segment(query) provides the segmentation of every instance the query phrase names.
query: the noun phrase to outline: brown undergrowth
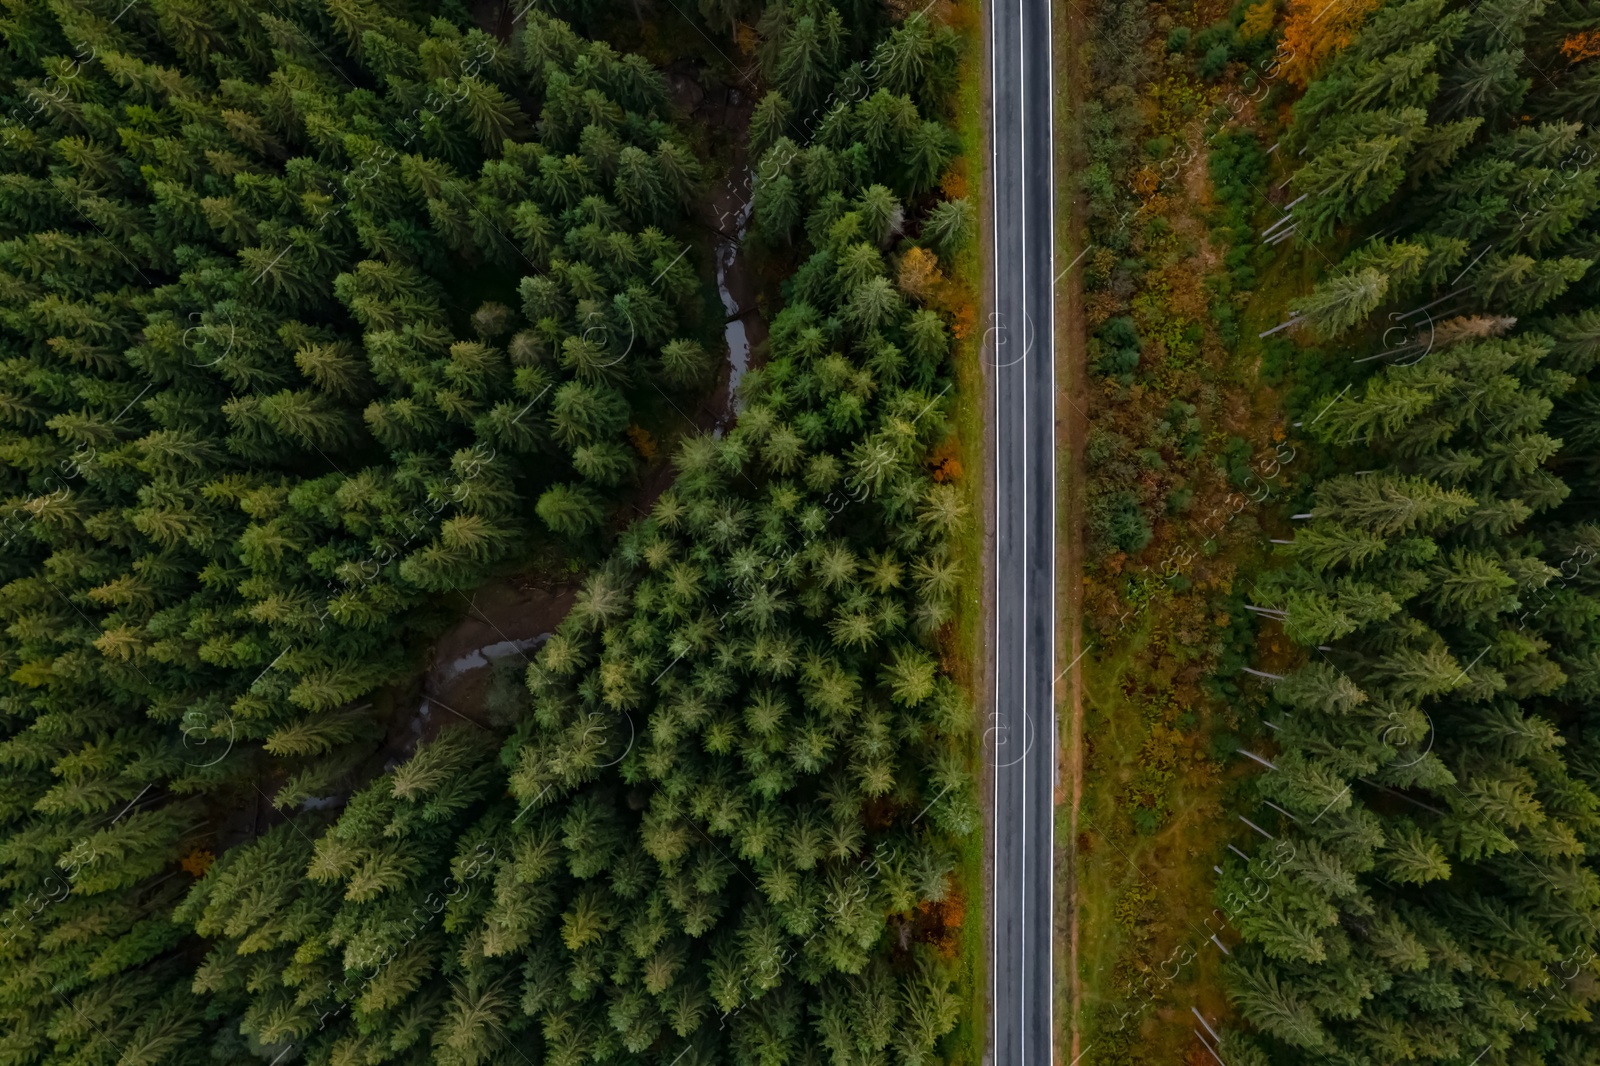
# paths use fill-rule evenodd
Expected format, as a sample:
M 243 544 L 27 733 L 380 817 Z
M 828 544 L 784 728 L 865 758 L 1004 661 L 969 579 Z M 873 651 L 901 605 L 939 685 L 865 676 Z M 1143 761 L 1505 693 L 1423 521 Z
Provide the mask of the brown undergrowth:
M 1218 978 L 1221 950 L 1211 938 L 1213 866 L 1230 843 L 1244 843 L 1229 797 L 1250 765 L 1236 753 L 1240 708 L 1219 680 L 1249 652 L 1242 600 L 1267 555 L 1274 512 L 1303 476 L 1271 382 L 1272 342 L 1255 336 L 1282 319 L 1285 303 L 1304 289 L 1305 268 L 1255 276 L 1261 253 L 1229 254 L 1277 216 L 1277 175 L 1264 152 L 1229 140 L 1276 121 L 1276 98 L 1237 107 L 1235 119 L 1220 127 L 1212 116 L 1245 75 L 1237 62 L 1207 80 L 1200 57 L 1169 46 L 1229 16 L 1224 5 L 1144 4 L 1136 82 L 1094 87 L 1095 102 L 1081 118 L 1087 167 L 1101 166 L 1110 183 L 1085 173 L 1090 222 L 1082 264 L 1089 377 L 1083 622 L 1091 647 L 1083 662 L 1083 793 L 1072 838 L 1079 934 L 1076 1012 L 1082 1065 L 1212 1061 L 1195 1037 L 1197 1011 L 1214 1027 L 1230 1010 Z M 1215 152 L 1242 160 L 1233 189 L 1224 191 L 1209 166 Z M 1122 154 L 1106 149 L 1106 121 L 1125 131 Z M 1101 11 L 1093 28 L 1104 35 L 1111 23 Z M 1242 3 L 1232 16 L 1235 28 L 1250 14 Z

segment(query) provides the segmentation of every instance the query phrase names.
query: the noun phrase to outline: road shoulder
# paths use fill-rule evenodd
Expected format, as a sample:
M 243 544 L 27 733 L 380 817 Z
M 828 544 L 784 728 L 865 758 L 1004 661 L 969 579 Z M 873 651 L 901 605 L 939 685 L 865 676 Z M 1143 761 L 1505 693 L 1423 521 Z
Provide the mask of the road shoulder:
M 1058 464 L 1057 608 L 1059 616 L 1057 716 L 1061 727 L 1056 798 L 1060 831 L 1056 837 L 1056 957 L 1066 961 L 1056 971 L 1057 1063 L 1076 1063 L 1085 1050 L 1080 1046 L 1079 923 L 1076 870 L 1079 809 L 1083 786 L 1082 585 L 1085 474 L 1083 464 L 1088 405 L 1081 261 L 1087 237 L 1075 174 L 1080 171 L 1082 156 L 1076 121 L 1085 86 L 1079 51 L 1087 31 L 1083 7 L 1071 1 L 1052 5 L 1052 62 L 1056 74 L 1054 108 L 1054 179 L 1057 261 L 1055 321 L 1058 394 L 1056 399 Z

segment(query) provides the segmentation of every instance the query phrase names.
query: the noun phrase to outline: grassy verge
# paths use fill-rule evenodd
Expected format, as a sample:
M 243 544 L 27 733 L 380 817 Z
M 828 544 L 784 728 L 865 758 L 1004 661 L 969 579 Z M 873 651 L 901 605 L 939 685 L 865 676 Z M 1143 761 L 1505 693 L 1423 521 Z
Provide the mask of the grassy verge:
M 978 688 L 982 681 L 984 548 L 982 520 L 987 464 L 985 453 L 984 386 L 976 312 L 983 286 L 981 249 L 986 246 L 987 214 L 979 209 L 978 235 L 946 268 L 958 307 L 952 437 L 947 446 L 959 465 L 959 482 L 969 517 L 953 540 L 963 579 L 954 631 L 953 670 L 967 689 L 973 706 L 982 705 Z M 962 1019 L 949 1039 L 951 1066 L 976 1066 L 983 1061 L 987 1040 L 987 976 L 984 835 L 976 832 L 963 840 L 956 877 L 966 904 L 959 951 Z M 961 0 L 947 9 L 946 20 L 961 33 L 964 49 L 954 112 L 962 156 L 944 183 L 946 195 L 967 195 L 976 202 L 984 185 L 987 137 L 983 85 L 986 77 L 979 0 Z M 975 776 L 981 772 L 982 731 L 976 722 L 970 735 L 969 764 Z
M 1086 782 L 1076 839 L 1081 916 L 1080 973 L 1085 1046 L 1094 1048 L 1093 1062 L 1182 1060 L 1190 1042 L 1187 1005 L 1196 1005 L 1214 1019 L 1222 1009 L 1215 979 L 1216 949 L 1207 944 L 1211 864 L 1226 838 L 1225 795 L 1232 776 L 1206 742 L 1227 732 L 1227 710 L 1194 696 L 1192 667 L 1176 676 L 1148 670 L 1151 661 L 1160 659 L 1174 611 L 1156 607 L 1129 640 L 1086 663 Z M 1160 825 L 1135 815 L 1167 809 Z
M 1290 652 L 1275 626 L 1256 631 L 1242 608 L 1257 574 L 1268 564 L 1269 538 L 1290 535 L 1280 502 L 1294 493 L 1296 482 L 1311 475 L 1313 461 L 1283 421 L 1286 396 L 1279 391 L 1292 356 L 1296 380 L 1316 380 L 1321 354 L 1258 336 L 1286 319 L 1288 302 L 1305 292 L 1335 249 L 1290 250 L 1252 255 L 1261 282 L 1236 303 L 1240 336 L 1205 379 L 1224 418 L 1211 437 L 1244 440 L 1246 454 L 1290 456 L 1271 477 L 1252 459 L 1270 491 L 1217 526 L 1187 518 L 1158 531 L 1155 545 L 1133 558 L 1099 558 L 1089 568 L 1090 599 L 1121 604 L 1127 620 L 1109 627 L 1085 661 L 1085 786 L 1076 841 L 1081 932 L 1080 973 L 1086 1064 L 1181 1062 L 1196 1066 L 1213 1063 L 1195 1036 L 1197 1010 L 1215 1027 L 1232 1016 L 1219 971 L 1228 937 L 1211 938 L 1223 926 L 1213 911 L 1214 866 L 1230 846 L 1251 850 L 1255 833 L 1239 819 L 1239 789 L 1259 769 L 1240 749 L 1269 750 L 1255 711 L 1223 680 L 1251 657 L 1270 670 Z M 1192 515 L 1211 514 L 1228 500 L 1229 479 L 1197 479 Z M 1162 567 L 1169 544 L 1193 546 L 1197 556 L 1176 568 Z M 1279 214 L 1263 203 L 1251 221 L 1258 232 Z M 1288 175 L 1274 171 L 1268 180 L 1275 185 Z M 1298 451 L 1277 451 L 1280 440 Z

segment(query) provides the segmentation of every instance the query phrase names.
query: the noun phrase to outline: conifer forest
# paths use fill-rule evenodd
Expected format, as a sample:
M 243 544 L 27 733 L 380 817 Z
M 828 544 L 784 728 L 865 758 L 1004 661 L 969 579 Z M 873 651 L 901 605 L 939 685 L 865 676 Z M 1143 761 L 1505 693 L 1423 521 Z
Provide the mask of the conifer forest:
M 1474 6 L 1412 0 L 1377 7 L 1338 53 L 1313 69 L 1279 147 L 1304 160 L 1292 177 L 1293 223 L 1307 242 L 1337 231 L 1348 235 L 1336 264 L 1290 309 L 1326 353 L 1367 359 L 1368 374 L 1330 358 L 1322 372 L 1351 391 L 1306 387 L 1303 430 L 1325 465 L 1304 489 L 1305 510 L 1254 598 L 1304 655 L 1279 677 L 1264 677 L 1278 754 L 1255 790 L 1281 808 L 1276 842 L 1226 867 L 1218 895 L 1261 899 L 1240 908 L 1241 946 L 1229 964 L 1231 997 L 1260 1038 L 1242 1046 L 1238 1061 L 1591 1063 L 1600 1053 L 1593 1008 L 1600 995 L 1600 713 L 1600 396 L 1590 383 L 1600 357 L 1600 197 L 1593 165 L 1600 156 L 1600 66 L 1571 53 L 1597 38 L 1600 10 L 1584 4 L 1511 2 Z M 1244 886 L 1264 883 L 1269 863 L 1281 871 L 1268 894 Z
M 940 190 L 961 149 L 950 122 L 961 39 L 945 21 L 866 3 L 720 1 L 662 22 L 714 59 L 688 76 L 740 91 L 755 113 L 718 140 L 694 123 L 660 63 L 605 38 L 614 28 L 640 42 L 634 11 L 582 0 L 501 8 L 375 0 L 7 0 L 0 15 L 0 375 L 4 545 L 0 577 L 0 1063 L 814 1063 L 943 1061 L 961 1012 L 961 963 L 941 940 L 960 847 L 980 828 L 967 742 L 973 710 L 944 643 L 964 576 L 950 544 L 972 509 L 945 469 L 956 309 L 938 266 L 974 239 L 973 203 Z M 511 698 L 414 723 L 397 700 L 475 587 L 507 573 L 545 570 L 575 585 L 570 611 L 519 667 Z M 726 361 L 702 203 L 747 157 L 760 191 L 748 240 L 771 325 L 726 426 L 693 421 Z
M 1053 976 L 1052 1046 L 996 1058 L 999 753 L 995 615 L 1003 335 L 992 292 L 1004 237 L 991 0 L 0 0 L 0 1066 L 715 1066 L 1600 1066 L 1600 4 L 1592 0 L 1018 0 L 1050 12 L 1052 219 L 1027 234 L 1053 248 L 1053 322 L 1029 322 L 1022 358 L 1052 359 L 1056 424 L 1053 636 L 1056 760 L 1050 921 L 1035 944 Z

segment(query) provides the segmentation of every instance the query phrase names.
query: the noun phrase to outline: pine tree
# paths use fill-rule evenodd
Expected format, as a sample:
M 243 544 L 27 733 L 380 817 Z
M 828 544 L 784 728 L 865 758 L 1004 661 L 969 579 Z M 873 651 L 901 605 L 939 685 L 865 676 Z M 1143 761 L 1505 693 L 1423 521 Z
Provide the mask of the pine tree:
M 939 202 L 930 212 L 922 231 L 923 239 L 931 242 L 941 255 L 948 258 L 960 250 L 971 238 L 976 226 L 973 209 L 965 198 Z
M 1389 289 L 1389 278 L 1375 267 L 1368 267 L 1349 274 L 1340 275 L 1319 283 L 1311 294 L 1292 303 L 1291 307 L 1299 322 L 1316 336 L 1327 338 L 1338 337 L 1366 320 L 1383 301 Z
M 753 157 L 763 156 L 783 138 L 787 135 L 792 109 L 788 99 L 780 92 L 770 91 L 758 103 L 751 115 L 748 137 L 748 150 Z
M 1319 488 L 1319 505 L 1313 515 L 1327 517 L 1381 536 L 1413 530 L 1427 531 L 1457 520 L 1468 513 L 1477 502 L 1463 492 L 1450 492 L 1420 478 L 1381 474 L 1376 476 L 1342 475 L 1324 482 Z
M 809 14 L 800 15 L 784 30 L 772 75 L 781 91 L 802 109 L 816 102 L 826 78 L 832 77 L 840 58 L 845 34 L 841 16 L 835 9 L 827 6 L 820 16 Z
M 955 142 L 952 134 L 942 123 L 929 120 L 921 123 L 906 135 L 907 161 L 910 188 L 914 192 L 920 192 L 933 187 L 955 154 Z
M 558 535 L 576 537 L 583 535 L 599 524 L 603 516 L 598 501 L 592 493 L 580 486 L 558 484 L 549 489 L 538 499 L 537 511 L 542 521 Z

